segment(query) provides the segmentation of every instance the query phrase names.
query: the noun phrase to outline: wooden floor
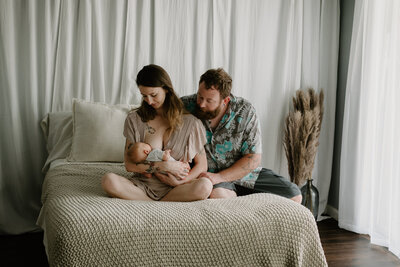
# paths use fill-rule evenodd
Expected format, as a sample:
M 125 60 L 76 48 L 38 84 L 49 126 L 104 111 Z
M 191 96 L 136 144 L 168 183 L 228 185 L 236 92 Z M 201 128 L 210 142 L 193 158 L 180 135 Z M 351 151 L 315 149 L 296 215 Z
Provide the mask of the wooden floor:
M 365 235 L 361 235 L 338 228 L 338 223 L 333 219 L 327 219 L 329 220 L 324 220 L 317 223 L 320 235 L 321 241 L 329 267 L 391 267 L 400 267 L 400 260 L 384 247 L 374 245 L 370 243 L 369 236 Z
M 318 226 L 322 243 L 329 267 L 400 267 L 400 260 L 385 248 L 370 244 L 368 236 L 364 235 L 360 235 L 338 228 L 337 221 L 330 219 L 318 222 Z M 32 234 L 26 234 L 15 236 L 0 236 L 0 266 L 41 266 L 46 267 L 48 265 L 42 242 L 43 233 L 36 233 Z

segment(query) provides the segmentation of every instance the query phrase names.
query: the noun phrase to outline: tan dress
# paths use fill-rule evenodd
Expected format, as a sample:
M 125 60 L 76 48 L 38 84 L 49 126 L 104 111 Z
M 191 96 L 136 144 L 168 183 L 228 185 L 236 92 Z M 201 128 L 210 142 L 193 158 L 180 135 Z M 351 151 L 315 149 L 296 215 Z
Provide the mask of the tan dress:
M 187 162 L 191 162 L 195 155 L 203 149 L 206 142 L 205 131 L 202 122 L 190 114 L 185 114 L 183 117 L 183 125 L 172 133 L 167 143 L 163 148 L 163 150 L 171 149 L 171 155 L 175 160 Z M 159 200 L 167 194 L 174 187 L 164 184 L 155 177 L 147 178 L 138 173 L 134 173 L 130 180 L 137 186 L 146 192 L 149 197 L 155 200 Z M 133 143 L 140 142 L 144 142 L 145 133 L 147 126 L 138 115 L 136 111 L 131 111 L 127 116 L 124 127 L 124 136 Z

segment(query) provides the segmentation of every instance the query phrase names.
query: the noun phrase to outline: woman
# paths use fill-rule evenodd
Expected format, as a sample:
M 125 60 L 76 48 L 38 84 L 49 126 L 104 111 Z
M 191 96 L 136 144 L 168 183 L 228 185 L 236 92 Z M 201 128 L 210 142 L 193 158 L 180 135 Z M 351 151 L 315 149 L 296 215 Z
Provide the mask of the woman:
M 183 104 L 174 92 L 170 78 L 164 69 L 156 65 L 147 65 L 138 73 L 136 81 L 143 98 L 141 105 L 138 109 L 131 111 L 126 118 L 124 129 L 124 135 L 126 139 L 124 159 L 126 170 L 134 173 L 130 179 L 111 173 L 107 173 L 102 178 L 102 186 L 106 193 L 112 197 L 134 200 L 190 201 L 200 200 L 208 198 L 212 190 L 212 183 L 208 178 L 198 177 L 202 172 L 207 172 L 207 161 L 204 149 L 205 140 L 205 131 L 200 120 L 189 114 L 184 114 Z M 127 155 L 135 142 L 146 142 L 154 148 L 171 150 L 171 154 L 177 161 L 144 162 L 137 163 Z M 163 183 L 153 175 L 159 173 L 168 174 L 170 184 Z M 194 166 L 190 169 L 188 162 L 193 160 Z

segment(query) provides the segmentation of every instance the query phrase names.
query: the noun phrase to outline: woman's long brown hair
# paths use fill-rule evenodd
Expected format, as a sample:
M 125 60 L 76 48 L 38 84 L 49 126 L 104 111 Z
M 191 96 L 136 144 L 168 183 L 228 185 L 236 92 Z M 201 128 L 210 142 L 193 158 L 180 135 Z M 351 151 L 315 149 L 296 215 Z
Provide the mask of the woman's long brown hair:
M 160 87 L 166 90 L 166 94 L 164 102 L 162 106 L 163 112 L 162 116 L 169 122 L 171 132 L 180 127 L 182 123 L 182 117 L 184 106 L 182 102 L 179 97 L 175 93 L 172 84 L 171 80 L 167 72 L 161 67 L 157 65 L 151 64 L 142 68 L 137 75 L 136 82 L 138 86 L 156 87 Z M 156 114 L 156 110 L 145 101 L 143 99 L 141 105 L 137 110 L 138 115 L 140 116 L 143 122 L 147 122 L 155 118 Z

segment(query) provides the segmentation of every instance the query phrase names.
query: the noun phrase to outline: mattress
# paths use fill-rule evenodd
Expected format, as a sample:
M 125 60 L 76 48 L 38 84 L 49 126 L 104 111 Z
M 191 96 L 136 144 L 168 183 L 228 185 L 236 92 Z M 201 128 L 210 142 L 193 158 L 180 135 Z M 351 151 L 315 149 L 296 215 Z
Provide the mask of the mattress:
M 126 177 L 132 174 L 125 171 L 123 164 L 109 163 L 83 163 L 60 161 L 54 161 L 43 182 L 42 199 L 43 206 L 37 223 L 44 229 L 46 250 L 50 266 L 308 266 L 327 266 L 315 220 L 309 210 L 299 204 L 282 197 L 266 193 L 256 194 L 228 199 L 210 199 L 192 202 L 165 202 L 124 200 L 108 197 L 102 189 L 100 183 L 102 175 L 110 171 Z

